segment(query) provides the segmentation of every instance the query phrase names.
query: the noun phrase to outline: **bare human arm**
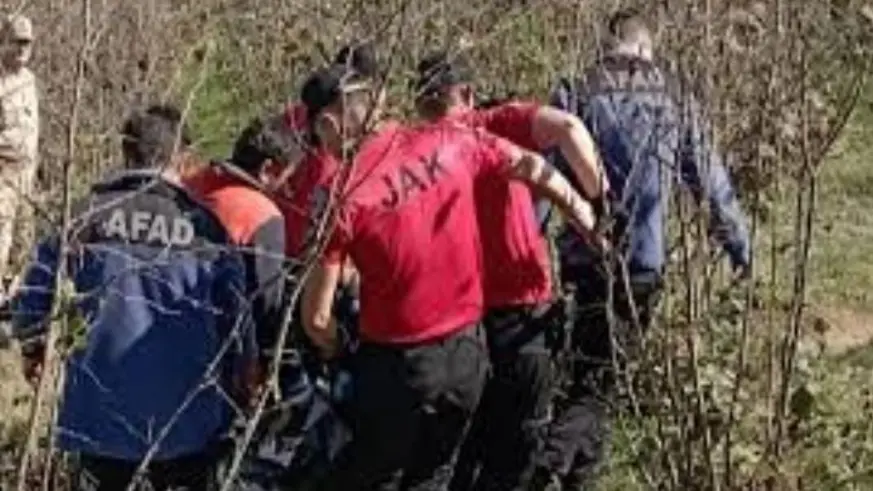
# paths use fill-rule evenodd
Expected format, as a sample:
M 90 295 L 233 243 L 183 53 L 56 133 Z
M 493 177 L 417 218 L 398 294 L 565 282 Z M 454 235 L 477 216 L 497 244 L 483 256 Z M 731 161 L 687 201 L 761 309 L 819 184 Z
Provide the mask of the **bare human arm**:
M 595 233 L 596 218 L 593 206 L 579 195 L 567 179 L 541 156 L 535 153 L 523 151 L 522 155 L 512 167 L 512 177 L 526 182 L 534 188 L 544 197 L 556 205 L 574 228 L 591 243 L 601 249 L 608 248 L 606 241 Z
M 709 234 L 720 243 L 730 259 L 732 267 L 739 277 L 744 277 L 750 274 L 751 241 L 746 217 L 741 209 L 739 200 L 726 168 L 724 158 L 716 147 L 711 135 L 710 123 L 704 118 L 701 105 L 692 98 L 684 109 L 687 113 L 684 118 L 685 126 L 683 130 L 680 157 L 680 182 L 689 188 L 699 202 L 708 201 L 712 222 Z
M 337 288 L 342 275 L 342 262 L 335 261 L 325 258 L 318 263 L 308 277 L 305 284 L 301 307 L 302 313 L 302 321 L 305 332 L 312 342 L 320 351 L 323 357 L 327 359 L 332 358 L 335 354 L 338 346 L 338 334 L 336 321 L 332 314 L 332 308 Z
M 592 204 L 583 199 L 568 180 L 539 154 L 525 150 L 509 141 L 490 135 L 482 135 L 482 139 L 486 165 L 486 169 L 494 162 L 498 162 L 498 167 L 508 170 L 508 177 L 524 181 L 558 207 L 573 227 L 592 244 L 603 249 L 608 247 L 606 241 L 595 233 L 596 217 Z
M 594 140 L 582 121 L 564 107 L 557 107 L 544 106 L 534 102 L 506 102 L 470 113 L 469 118 L 470 122 L 525 149 L 539 152 L 559 150 L 587 199 L 596 199 L 602 197 L 609 189 L 609 183 L 598 156 Z
M 535 114 L 532 126 L 533 137 L 539 149 L 544 150 L 557 146 L 573 172 L 586 197 L 594 199 L 604 196 L 609 189 L 609 183 L 599 159 L 594 141 L 590 133 L 579 118 L 568 112 L 548 106 L 541 106 Z

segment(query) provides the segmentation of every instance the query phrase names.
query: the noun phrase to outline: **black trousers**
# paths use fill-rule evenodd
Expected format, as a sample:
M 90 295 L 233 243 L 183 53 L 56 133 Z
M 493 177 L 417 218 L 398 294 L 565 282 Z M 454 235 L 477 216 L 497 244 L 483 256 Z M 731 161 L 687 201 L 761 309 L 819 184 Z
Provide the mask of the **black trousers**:
M 613 326 L 609 325 L 607 317 L 607 283 L 595 274 L 587 275 L 588 280 L 578 284 L 576 304 L 577 310 L 571 341 L 573 360 L 570 366 L 570 382 L 563 398 L 556 399 L 554 417 L 549 427 L 544 447 L 537 459 L 538 468 L 535 489 L 544 489 L 547 474 L 561 480 L 564 491 L 587 489 L 595 483 L 601 463 L 606 458 L 611 429 L 609 415 L 616 389 L 616 367 L 621 369 L 632 356 L 651 320 L 661 289 L 660 275 L 653 273 L 631 275 L 630 287 L 619 284 L 619 277 L 614 285 L 613 308 Z
M 551 391 L 551 353 L 546 341 L 547 330 L 551 328 L 548 305 L 492 309 L 484 319 L 493 373 L 486 385 L 482 399 L 469 434 L 462 448 L 450 490 L 455 491 L 481 490 L 496 491 L 525 490 L 533 473 L 534 458 L 542 443 L 545 426 L 548 420 Z
M 134 490 L 163 491 L 211 491 L 220 489 L 218 481 L 218 469 L 221 461 L 226 455 L 225 446 L 211 451 L 170 460 L 150 462 L 147 471 Z M 89 455 L 79 455 L 78 464 L 71 487 L 72 491 L 121 491 L 126 490 L 139 466 L 139 462 L 133 462 Z
M 449 483 L 457 454 L 480 400 L 488 369 L 487 349 L 482 327 L 474 324 L 444 339 L 416 346 L 393 346 L 362 343 L 349 362 L 355 380 L 355 387 L 350 406 L 354 438 L 323 488 L 330 491 L 380 490 L 446 490 Z

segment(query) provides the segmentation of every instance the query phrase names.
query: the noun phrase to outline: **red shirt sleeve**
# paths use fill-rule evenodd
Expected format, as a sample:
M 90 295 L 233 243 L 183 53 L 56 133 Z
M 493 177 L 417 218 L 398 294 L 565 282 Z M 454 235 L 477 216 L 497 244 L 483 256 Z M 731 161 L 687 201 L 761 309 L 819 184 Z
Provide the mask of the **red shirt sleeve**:
M 511 102 L 487 109 L 476 111 L 474 118 L 477 126 L 481 127 L 522 147 L 529 150 L 539 150 L 533 134 L 533 124 L 540 105 L 532 102 Z
M 348 255 L 348 251 L 352 237 L 351 214 L 342 209 L 337 211 L 336 218 L 336 222 L 333 226 L 331 232 L 328 237 L 326 246 L 323 252 L 322 261 L 327 264 L 339 264 L 343 263 Z
M 476 148 L 474 154 L 476 162 L 477 177 L 482 176 L 492 176 L 503 173 L 517 158 L 518 150 L 516 146 L 511 142 L 503 138 L 497 136 L 480 128 L 475 133 L 475 142 Z

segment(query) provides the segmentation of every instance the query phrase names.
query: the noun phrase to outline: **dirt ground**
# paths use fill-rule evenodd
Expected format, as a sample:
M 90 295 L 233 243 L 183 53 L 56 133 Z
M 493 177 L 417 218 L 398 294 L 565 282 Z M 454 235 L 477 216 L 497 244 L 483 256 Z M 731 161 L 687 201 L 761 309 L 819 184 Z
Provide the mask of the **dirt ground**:
M 851 350 L 865 346 L 873 343 L 873 313 L 852 308 L 828 306 L 818 306 L 811 309 L 809 318 L 813 327 L 811 335 L 824 340 L 827 351 L 832 354 L 839 356 Z

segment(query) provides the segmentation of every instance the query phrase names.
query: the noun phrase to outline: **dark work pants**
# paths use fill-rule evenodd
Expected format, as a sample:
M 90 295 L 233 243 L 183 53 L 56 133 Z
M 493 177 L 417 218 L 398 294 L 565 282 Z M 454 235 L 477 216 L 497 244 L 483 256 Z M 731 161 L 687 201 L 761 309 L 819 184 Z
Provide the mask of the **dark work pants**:
M 573 360 L 570 366 L 570 383 L 564 399 L 556 401 L 555 414 L 548 431 L 545 447 L 538 458 L 538 481 L 549 473 L 561 480 L 565 491 L 586 489 L 594 483 L 601 464 L 606 457 L 610 434 L 609 414 L 616 385 L 615 360 L 619 369 L 623 368 L 639 343 L 640 338 L 650 323 L 660 290 L 660 276 L 652 273 L 631 276 L 630 289 L 614 284 L 613 311 L 613 324 L 611 329 L 607 319 L 606 292 L 607 286 L 594 275 L 586 276 L 591 280 L 578 285 L 576 318 L 571 340 Z M 637 317 L 635 321 L 628 299 L 633 299 Z M 543 489 L 541 480 L 533 489 Z
M 225 455 L 223 446 L 222 449 L 165 461 L 155 461 L 150 463 L 146 472 L 135 490 L 162 491 L 211 491 L 219 489 L 218 476 L 218 466 Z M 138 468 L 139 463 L 89 455 L 81 455 L 71 487 L 72 491 L 121 491 L 126 490 Z
M 463 445 L 450 490 L 455 491 L 479 490 L 496 491 L 525 490 L 532 475 L 534 458 L 542 443 L 544 429 L 548 419 L 551 390 L 551 357 L 546 342 L 546 331 L 550 328 L 547 305 L 492 309 L 484 319 L 493 373 L 487 383 L 469 435 Z
M 377 490 L 446 490 L 450 480 L 457 453 L 481 397 L 488 369 L 487 347 L 482 326 L 476 325 L 467 327 L 444 339 L 414 346 L 393 346 L 362 343 L 350 361 L 350 368 L 355 378 L 355 387 L 350 406 L 354 438 L 324 487 L 331 491 Z

